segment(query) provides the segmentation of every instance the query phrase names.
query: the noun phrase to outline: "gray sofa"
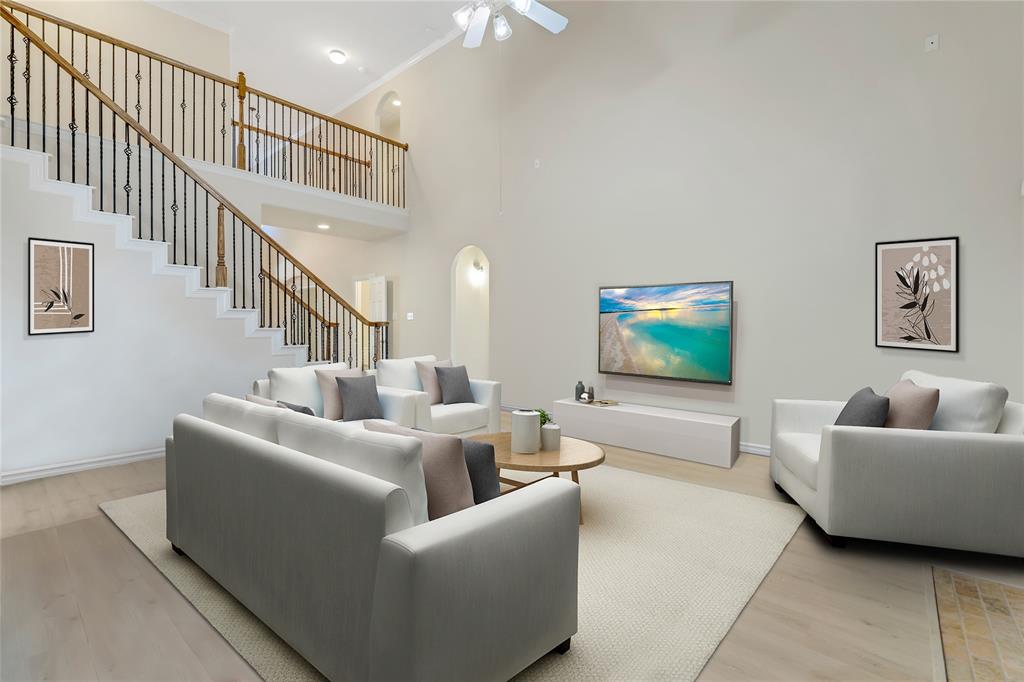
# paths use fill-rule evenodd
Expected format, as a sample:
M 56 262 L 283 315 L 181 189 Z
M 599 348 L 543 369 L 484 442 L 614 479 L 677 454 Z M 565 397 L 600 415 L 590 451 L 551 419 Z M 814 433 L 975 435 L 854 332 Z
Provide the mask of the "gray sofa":
M 176 548 L 201 567 L 325 675 L 332 680 L 507 680 L 553 649 L 564 652 L 577 627 L 579 487 L 554 478 L 429 522 L 426 515 L 419 439 L 356 429 L 302 414 L 215 395 L 204 404 L 204 419 L 179 414 L 167 445 L 167 537 Z

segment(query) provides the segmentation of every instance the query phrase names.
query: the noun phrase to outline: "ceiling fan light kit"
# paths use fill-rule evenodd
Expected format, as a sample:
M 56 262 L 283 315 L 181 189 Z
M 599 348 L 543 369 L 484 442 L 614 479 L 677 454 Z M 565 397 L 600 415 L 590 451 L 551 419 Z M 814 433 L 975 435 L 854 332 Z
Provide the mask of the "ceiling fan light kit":
M 488 20 L 493 16 L 493 28 L 495 40 L 500 42 L 509 38 L 513 31 L 507 19 L 500 11 L 509 4 L 516 12 L 530 19 L 552 33 L 560 33 L 568 25 L 568 19 L 535 0 L 475 0 L 453 12 L 453 19 L 460 30 L 466 34 L 462 45 L 467 48 L 475 48 L 481 45 L 485 34 Z

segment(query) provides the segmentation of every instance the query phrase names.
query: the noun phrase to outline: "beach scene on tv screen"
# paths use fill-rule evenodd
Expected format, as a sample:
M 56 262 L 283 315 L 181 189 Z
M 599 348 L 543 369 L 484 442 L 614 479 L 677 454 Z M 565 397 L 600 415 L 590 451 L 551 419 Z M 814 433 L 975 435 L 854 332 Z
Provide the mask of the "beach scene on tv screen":
M 729 282 L 600 289 L 600 327 L 599 370 L 605 372 L 726 383 L 731 380 L 731 286 Z

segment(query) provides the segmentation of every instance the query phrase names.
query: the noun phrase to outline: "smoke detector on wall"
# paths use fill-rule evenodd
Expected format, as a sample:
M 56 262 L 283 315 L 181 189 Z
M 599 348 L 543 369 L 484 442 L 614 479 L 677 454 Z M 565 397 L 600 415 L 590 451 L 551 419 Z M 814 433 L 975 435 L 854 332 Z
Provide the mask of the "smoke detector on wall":
M 495 40 L 500 42 L 510 37 L 512 33 L 511 26 L 501 10 L 508 6 L 553 33 L 560 33 L 567 25 L 568 19 L 535 0 L 475 0 L 468 3 L 453 13 L 453 20 L 465 34 L 463 46 L 469 48 L 479 47 L 482 43 L 489 19 L 493 16 L 493 28 Z

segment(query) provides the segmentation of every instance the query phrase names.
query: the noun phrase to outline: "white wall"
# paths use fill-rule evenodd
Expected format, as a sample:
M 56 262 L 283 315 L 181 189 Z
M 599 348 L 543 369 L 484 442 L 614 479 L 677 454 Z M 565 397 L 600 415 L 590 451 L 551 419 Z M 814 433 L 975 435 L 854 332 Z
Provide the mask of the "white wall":
M 70 198 L 29 190 L 25 165 L 4 159 L 0 209 L 0 300 L 3 312 L 0 333 L 0 468 L 5 478 L 19 471 L 125 454 L 162 450 L 164 438 L 170 434 L 172 418 L 181 411 L 200 415 L 202 397 L 214 391 L 240 396 L 249 391 L 253 378 L 264 377 L 271 366 L 288 366 L 294 361 L 284 356 L 271 356 L 269 339 L 246 338 L 242 320 L 216 320 L 215 301 L 186 298 L 182 277 L 152 275 L 152 259 L 148 253 L 115 249 L 113 227 L 72 219 Z M 27 239 L 31 237 L 80 241 L 95 243 L 95 329 L 93 333 L 27 336 Z
M 844 398 L 867 383 L 883 391 L 907 368 L 1004 382 L 1018 400 L 1024 396 L 1021 205 L 1022 139 L 1021 3 L 576 3 L 555 5 L 571 19 L 567 31 L 555 37 L 513 15 L 513 38 L 467 51 L 454 41 L 340 114 L 357 125 L 372 126 L 377 101 L 386 89 L 402 92 L 402 133 L 410 145 L 410 234 L 372 247 L 373 270 L 395 275 L 396 354 L 442 353 L 449 345 L 450 259 L 466 243 L 480 244 L 492 262 L 492 372 L 510 405 L 542 405 L 569 393 L 579 377 L 609 397 L 740 415 L 744 442 L 767 443 L 772 397 Z M 597 286 L 604 284 L 678 282 L 735 279 L 737 323 L 735 386 L 717 387 L 596 375 Z M 961 352 L 953 354 L 875 348 L 873 341 L 875 241 L 951 235 L 961 237 Z M 924 53 L 925 36 L 941 33 L 941 50 Z

